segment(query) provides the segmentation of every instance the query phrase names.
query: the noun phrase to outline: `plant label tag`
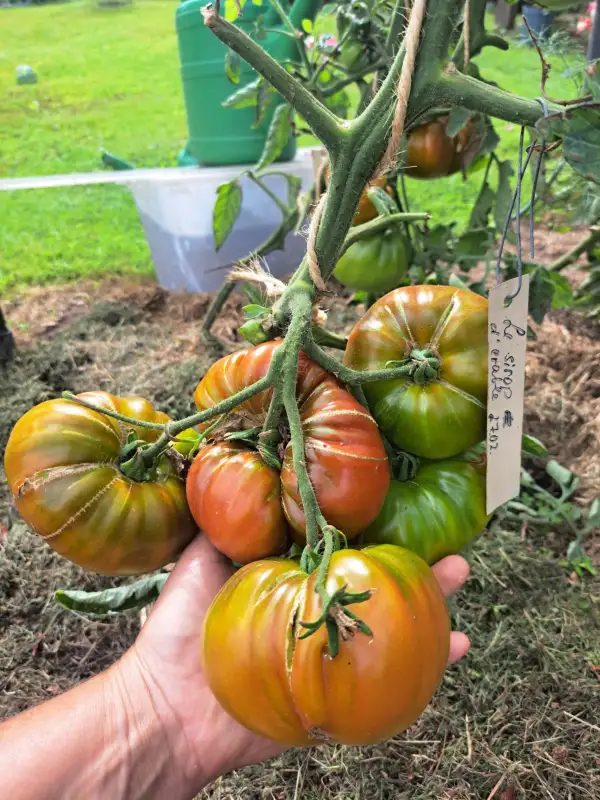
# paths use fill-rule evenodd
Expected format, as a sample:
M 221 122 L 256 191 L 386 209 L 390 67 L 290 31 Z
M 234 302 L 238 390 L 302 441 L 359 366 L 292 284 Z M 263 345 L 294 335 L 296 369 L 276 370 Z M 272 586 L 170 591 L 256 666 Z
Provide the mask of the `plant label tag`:
M 523 275 L 521 289 L 509 306 L 505 308 L 505 299 L 516 293 L 518 286 L 518 278 L 512 279 L 490 289 L 488 297 L 488 381 L 486 450 L 487 456 L 486 508 L 488 515 L 501 505 L 520 494 L 520 483 L 524 398 L 524 390 L 529 288 L 529 275 Z

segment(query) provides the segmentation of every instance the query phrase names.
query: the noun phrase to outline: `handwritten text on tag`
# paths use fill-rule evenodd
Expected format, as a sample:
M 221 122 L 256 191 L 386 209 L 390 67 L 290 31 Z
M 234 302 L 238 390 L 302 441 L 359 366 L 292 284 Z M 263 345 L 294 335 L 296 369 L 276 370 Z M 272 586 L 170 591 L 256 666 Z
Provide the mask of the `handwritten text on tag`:
M 523 410 L 529 288 L 529 276 L 524 274 L 520 291 L 509 306 L 505 307 L 505 300 L 518 290 L 518 278 L 510 280 L 490 290 L 488 298 L 488 387 L 487 413 L 487 476 L 486 505 L 488 514 L 504 503 L 518 495 L 520 490 L 521 450 L 523 419 Z

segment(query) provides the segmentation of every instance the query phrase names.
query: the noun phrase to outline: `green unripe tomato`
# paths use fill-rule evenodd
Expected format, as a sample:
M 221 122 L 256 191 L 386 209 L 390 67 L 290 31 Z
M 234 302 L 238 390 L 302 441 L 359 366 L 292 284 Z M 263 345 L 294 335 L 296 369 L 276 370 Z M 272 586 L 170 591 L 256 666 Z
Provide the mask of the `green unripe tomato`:
M 399 231 L 390 228 L 386 231 L 366 238 L 354 244 L 342 255 L 335 268 L 334 275 L 345 286 L 354 290 L 379 293 L 385 293 L 399 286 L 406 275 L 410 261 L 410 244 Z

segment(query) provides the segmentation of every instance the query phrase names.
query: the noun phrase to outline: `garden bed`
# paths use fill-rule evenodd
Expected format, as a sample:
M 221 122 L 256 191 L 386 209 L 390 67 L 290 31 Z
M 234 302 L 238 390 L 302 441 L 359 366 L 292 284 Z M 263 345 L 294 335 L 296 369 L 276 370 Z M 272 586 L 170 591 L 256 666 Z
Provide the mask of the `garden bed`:
M 471 655 L 447 673 L 440 691 L 419 722 L 391 742 L 361 750 L 331 746 L 291 752 L 262 766 L 251 767 L 221 779 L 202 795 L 207 798 L 333 799 L 424 798 L 596 798 L 600 796 L 600 730 L 593 700 L 600 689 L 600 582 L 592 578 L 580 581 L 560 564 L 567 539 L 562 530 L 502 530 L 494 523 L 469 551 L 474 574 L 455 604 L 455 625 L 472 637 Z M 150 281 L 110 280 L 29 291 L 7 304 L 6 312 L 19 346 L 16 360 L 1 377 L 0 443 L 5 443 L 12 424 L 32 405 L 66 390 L 104 389 L 115 393 L 144 395 L 170 414 L 190 413 L 193 388 L 219 353 L 201 334 L 201 324 L 211 296 L 168 293 Z M 3 713 L 9 715 L 47 699 L 108 666 L 131 644 L 139 625 L 135 615 L 99 624 L 76 617 L 53 606 L 52 593 L 58 587 L 101 588 L 114 581 L 87 574 L 60 558 L 27 530 L 11 509 L 6 486 L 0 482 L 0 689 Z M 600 493 L 599 439 L 600 387 L 599 329 L 572 312 L 552 312 L 537 332 L 538 339 L 530 347 L 526 401 L 527 430 L 544 441 L 553 457 L 582 476 L 577 502 L 584 504 Z M 234 294 L 213 328 L 234 349 L 241 345 L 236 333 L 244 299 Z M 362 310 L 340 299 L 328 300 L 330 328 L 347 331 Z M 600 533 L 594 533 L 587 547 L 600 561 Z

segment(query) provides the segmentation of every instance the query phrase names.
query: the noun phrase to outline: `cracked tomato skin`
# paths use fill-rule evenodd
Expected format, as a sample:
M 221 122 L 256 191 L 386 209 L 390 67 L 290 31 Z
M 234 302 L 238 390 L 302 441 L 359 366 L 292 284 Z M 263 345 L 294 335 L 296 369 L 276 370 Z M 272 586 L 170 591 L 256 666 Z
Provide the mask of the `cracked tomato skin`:
M 389 361 L 401 361 L 408 357 L 412 347 L 433 349 L 441 361 L 439 377 L 423 385 L 416 383 L 409 377 L 363 384 L 370 410 L 382 430 L 398 448 L 428 459 L 442 459 L 454 457 L 485 438 L 487 390 L 487 300 L 474 292 L 447 286 L 426 285 L 401 288 L 389 293 L 375 303 L 352 330 L 344 356 L 344 364 L 358 370 L 383 369 Z
M 301 353 L 298 370 L 297 397 L 305 438 L 305 451 L 309 473 L 320 507 L 327 521 L 338 528 L 349 538 L 358 535 L 378 514 L 388 489 L 390 477 L 388 459 L 376 424 L 372 417 L 336 379 Z M 203 410 L 230 396 L 266 375 L 274 353 L 281 342 L 270 342 L 224 357 L 211 366 L 193 394 L 198 410 Z M 303 540 L 305 523 L 292 462 L 292 447 L 288 444 L 281 473 L 281 500 L 284 512 L 296 538 Z M 251 426 L 262 425 L 272 396 L 270 388 L 241 404 L 238 411 Z M 191 498 L 188 490 L 192 510 L 203 501 L 199 497 Z M 194 493 L 203 491 L 203 487 L 197 484 Z M 203 525 L 201 517 L 195 517 L 198 524 Z
M 333 553 L 328 573 L 327 591 L 331 593 L 345 584 L 351 592 L 375 590 L 366 602 L 349 606 L 372 630 L 372 637 L 361 633 L 341 642 L 338 656 L 329 658 L 324 626 L 306 639 L 297 638 L 304 630 L 298 622 L 315 620 L 320 615 L 320 598 L 315 591 L 316 573 L 307 576 L 295 561 L 280 559 L 253 562 L 233 575 L 214 600 L 204 620 L 202 635 L 203 669 L 211 689 L 226 712 L 254 733 L 287 745 L 310 746 L 324 741 L 353 745 L 371 745 L 399 734 L 420 716 L 440 682 L 448 659 L 450 628 L 446 604 L 432 570 L 416 555 L 389 544 L 360 550 L 343 550 Z
M 263 461 L 257 452 L 233 443 L 219 443 L 203 448 L 194 460 L 187 476 L 186 491 L 190 510 L 197 523 L 217 549 L 237 563 L 243 564 L 283 552 L 287 541 L 287 525 L 281 502 L 281 485 L 279 473 Z
M 418 126 L 409 132 L 407 140 L 406 173 L 408 177 L 431 179 L 451 175 L 459 171 L 463 166 L 464 154 L 475 131 L 475 124 L 469 120 L 463 128 L 453 137 L 449 137 L 446 132 L 447 116 L 427 122 Z
M 364 532 L 364 542 L 371 544 L 392 544 L 406 548 L 417 554 L 431 565 L 448 555 L 457 553 L 470 541 L 482 532 L 490 518 L 486 513 L 486 485 L 485 470 L 470 462 L 459 460 L 422 463 L 413 479 L 402 481 L 392 480 L 382 509 L 377 518 Z
M 21 516 L 54 550 L 83 568 L 108 575 L 133 575 L 152 571 L 174 560 L 195 535 L 196 527 L 187 507 L 184 484 L 175 474 L 167 457 L 159 459 L 155 481 L 135 482 L 119 470 L 119 457 L 122 446 L 126 443 L 128 427 L 116 420 L 66 399 L 52 399 L 35 406 L 18 421 L 10 435 L 5 454 L 5 469 L 9 486 Z M 119 398 L 104 392 L 83 392 L 79 397 L 95 404 L 144 421 L 166 423 L 169 417 L 155 409 L 148 401 L 138 397 Z M 157 438 L 161 431 L 135 427 L 139 439 L 150 442 Z

